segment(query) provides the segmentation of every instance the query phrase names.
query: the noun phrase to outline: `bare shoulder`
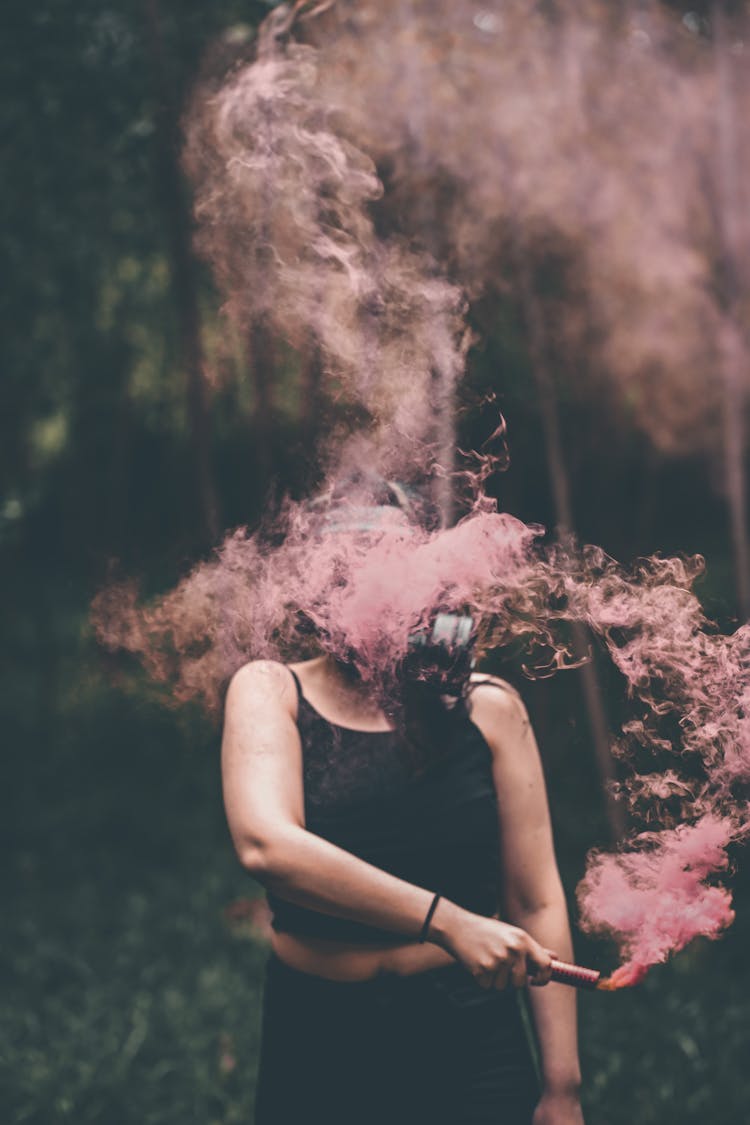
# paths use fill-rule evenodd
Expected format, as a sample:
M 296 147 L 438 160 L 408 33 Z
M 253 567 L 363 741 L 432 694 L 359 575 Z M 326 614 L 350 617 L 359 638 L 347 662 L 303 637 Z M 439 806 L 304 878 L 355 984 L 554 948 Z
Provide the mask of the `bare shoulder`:
M 503 743 L 510 739 L 516 740 L 530 728 L 528 713 L 520 695 L 514 687 L 499 677 L 475 673 L 471 678 L 470 709 L 471 717 L 493 747 Z
M 258 660 L 249 662 L 238 669 L 233 675 L 228 688 L 225 706 L 227 712 L 248 707 L 275 705 L 280 706 L 296 715 L 296 691 L 292 675 L 288 667 L 278 662 L 270 660 Z
M 518 691 L 511 684 L 497 676 L 480 673 L 473 673 L 471 677 L 471 690 L 470 697 L 473 705 L 500 714 L 526 715 L 526 711 L 523 701 Z

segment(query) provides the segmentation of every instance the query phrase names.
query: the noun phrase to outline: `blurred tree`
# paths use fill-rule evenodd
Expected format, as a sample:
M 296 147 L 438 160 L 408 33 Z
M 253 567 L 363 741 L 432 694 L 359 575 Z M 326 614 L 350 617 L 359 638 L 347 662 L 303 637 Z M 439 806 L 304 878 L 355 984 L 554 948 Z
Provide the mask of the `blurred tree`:
M 179 112 L 172 95 L 170 68 L 165 53 L 158 0 L 146 0 L 145 7 L 148 47 L 157 102 L 156 121 L 158 173 L 166 229 L 169 237 L 170 272 L 175 301 L 180 345 L 180 357 L 186 373 L 189 419 L 194 458 L 194 484 L 206 543 L 216 542 L 220 529 L 220 513 L 211 464 L 210 445 L 210 428 L 204 368 L 204 355 L 194 261 L 191 252 L 189 207 L 178 165 L 179 137 Z

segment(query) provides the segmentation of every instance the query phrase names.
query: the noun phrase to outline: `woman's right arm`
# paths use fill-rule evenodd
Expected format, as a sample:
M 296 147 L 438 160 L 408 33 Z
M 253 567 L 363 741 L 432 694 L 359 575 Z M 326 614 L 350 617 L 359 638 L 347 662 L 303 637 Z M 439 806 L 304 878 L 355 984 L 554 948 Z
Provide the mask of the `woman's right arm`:
M 271 661 L 246 664 L 234 677 L 227 693 L 222 751 L 222 770 L 225 805 L 229 827 L 240 862 L 262 884 L 281 897 L 302 906 L 417 939 L 434 892 L 398 879 L 305 829 L 301 744 L 295 720 L 295 691 L 288 669 Z M 521 929 L 468 912 L 448 900 L 441 900 L 433 917 L 428 938 L 462 962 L 484 987 L 491 987 L 494 975 L 523 987 L 530 973 L 540 984 L 549 978 L 549 954 Z

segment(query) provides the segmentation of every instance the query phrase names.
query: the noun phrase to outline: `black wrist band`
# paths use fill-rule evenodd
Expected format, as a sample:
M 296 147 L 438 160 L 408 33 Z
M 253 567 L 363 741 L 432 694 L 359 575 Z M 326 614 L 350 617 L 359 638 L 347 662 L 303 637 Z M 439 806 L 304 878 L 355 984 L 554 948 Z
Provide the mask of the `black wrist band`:
M 441 896 L 438 892 L 434 896 L 427 913 L 418 939 L 419 943 L 423 943 L 427 940 L 430 924 Z

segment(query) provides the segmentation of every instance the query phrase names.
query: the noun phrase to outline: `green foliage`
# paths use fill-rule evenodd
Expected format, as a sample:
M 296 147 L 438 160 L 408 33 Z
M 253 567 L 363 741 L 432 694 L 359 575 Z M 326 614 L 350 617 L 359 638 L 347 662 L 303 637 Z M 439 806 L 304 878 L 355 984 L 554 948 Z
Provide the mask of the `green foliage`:
M 3 937 L 14 952 L 6 969 L 9 975 L 0 1007 L 0 1037 L 4 1068 L 3 1120 L 7 1122 L 154 1122 L 237 1122 L 250 1120 L 258 1048 L 261 948 L 230 938 L 220 911 L 239 881 L 227 851 L 217 852 L 194 869 L 180 874 L 157 863 L 144 884 L 123 889 L 119 881 L 98 878 L 84 858 L 75 863 L 76 880 L 57 888 L 44 886 L 44 858 L 35 869 L 28 854 L 24 859 L 23 888 L 12 898 L 13 914 Z

